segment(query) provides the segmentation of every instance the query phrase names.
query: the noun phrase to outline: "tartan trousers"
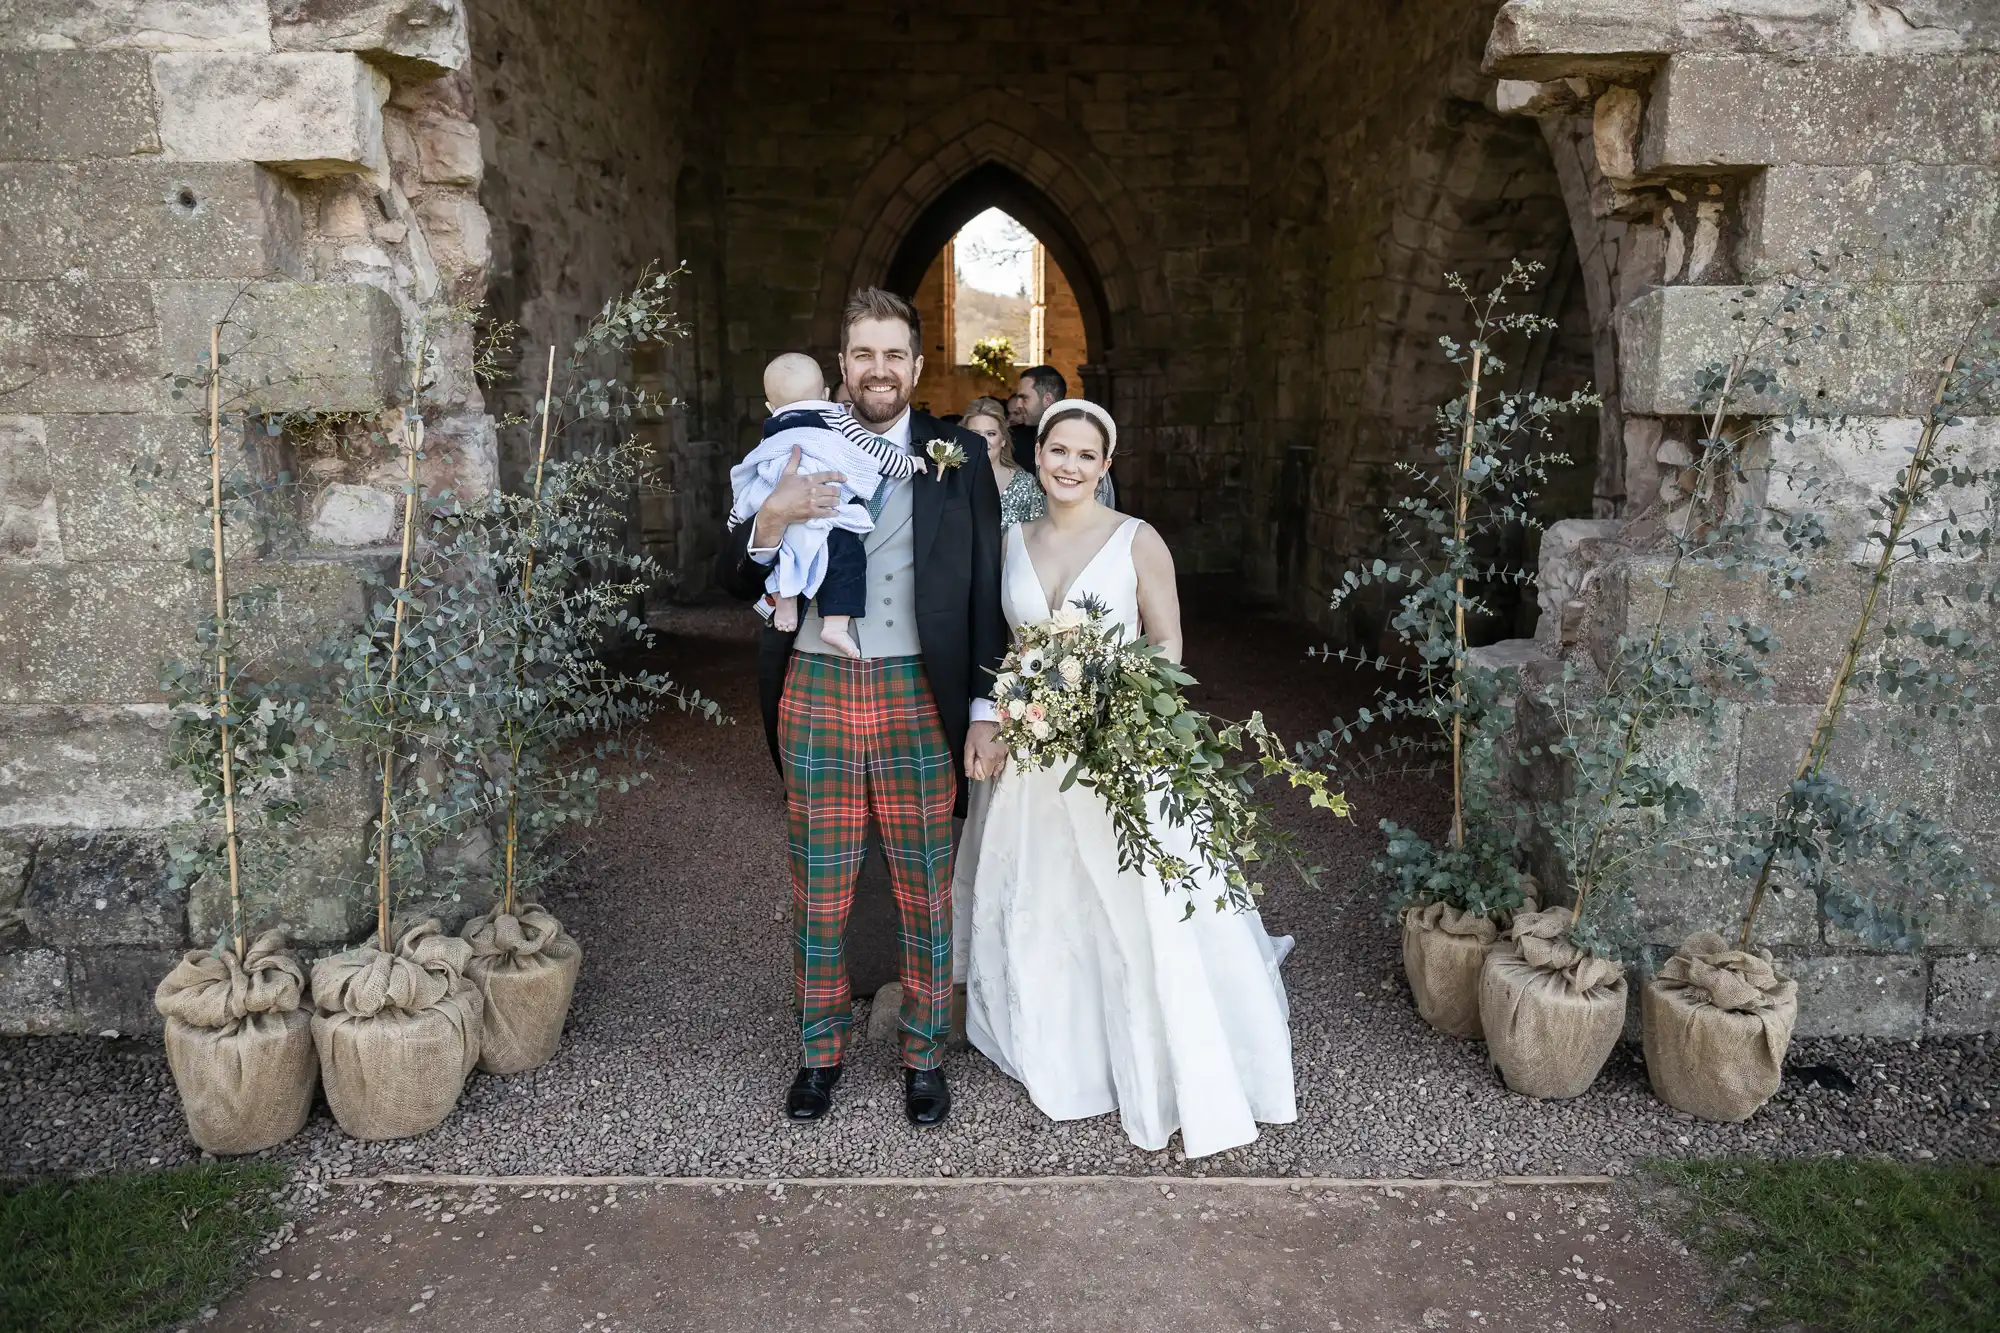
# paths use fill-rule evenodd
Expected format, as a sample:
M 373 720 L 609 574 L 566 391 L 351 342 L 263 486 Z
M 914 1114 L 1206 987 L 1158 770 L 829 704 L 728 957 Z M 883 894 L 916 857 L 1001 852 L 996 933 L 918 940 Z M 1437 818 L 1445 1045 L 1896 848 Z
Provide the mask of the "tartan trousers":
M 957 782 L 952 755 L 919 657 L 855 660 L 827 655 L 794 653 L 781 697 L 778 730 L 786 786 L 795 911 L 795 990 L 806 1067 L 839 1064 L 853 1013 L 850 981 L 842 949 L 872 814 L 879 830 L 900 922 L 901 1056 L 905 1067 L 930 1070 L 941 1065 L 951 1016 L 953 811 Z

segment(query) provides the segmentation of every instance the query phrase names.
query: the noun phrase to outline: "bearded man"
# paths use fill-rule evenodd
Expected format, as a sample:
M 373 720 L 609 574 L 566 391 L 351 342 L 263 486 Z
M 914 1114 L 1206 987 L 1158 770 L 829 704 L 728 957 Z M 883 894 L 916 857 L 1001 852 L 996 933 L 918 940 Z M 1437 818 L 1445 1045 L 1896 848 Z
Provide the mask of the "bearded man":
M 904 299 L 872 287 L 854 293 L 843 315 L 840 369 L 854 416 L 874 434 L 925 459 L 924 472 L 878 489 L 870 508 L 876 524 L 867 538 L 867 616 L 852 621 L 862 656 L 851 660 L 825 645 L 816 609 L 792 635 L 767 627 L 760 643 L 759 685 L 768 739 L 785 780 L 794 896 L 795 994 L 801 1025 L 802 1063 L 786 1098 L 787 1116 L 817 1121 L 830 1110 L 852 1014 L 852 994 L 842 945 L 872 818 L 880 835 L 901 925 L 899 1034 L 908 1118 L 917 1126 L 942 1123 L 951 1107 L 942 1061 L 952 1010 L 952 816 L 965 808 L 965 772 L 984 777 L 1004 761 L 990 691 L 1009 638 L 1000 602 L 1001 534 L 999 496 L 983 440 L 908 406 L 923 369 L 918 315 Z M 732 531 L 721 557 L 721 587 L 747 602 L 760 598 L 787 525 L 831 515 L 840 497 L 837 474 L 799 472 L 797 455 L 756 515 Z

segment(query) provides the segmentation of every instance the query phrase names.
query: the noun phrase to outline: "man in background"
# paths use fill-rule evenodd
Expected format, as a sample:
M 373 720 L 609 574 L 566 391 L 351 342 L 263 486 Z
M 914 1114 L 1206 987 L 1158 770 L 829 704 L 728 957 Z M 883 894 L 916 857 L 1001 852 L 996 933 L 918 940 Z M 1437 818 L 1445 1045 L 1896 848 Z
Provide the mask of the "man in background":
M 1067 383 L 1065 377 L 1051 365 L 1037 365 L 1021 372 L 1016 389 L 1007 404 L 1009 430 L 1016 464 L 1033 476 L 1036 466 L 1036 442 L 1040 422 L 1051 406 L 1067 397 Z M 1108 471 L 1099 483 L 1096 499 L 1108 508 L 1116 508 L 1116 488 Z
M 1040 421 L 1050 406 L 1067 396 L 1067 384 L 1064 376 L 1051 365 L 1037 365 L 1021 372 L 1016 389 L 1007 404 L 1010 433 L 1017 465 L 1032 474 L 1035 467 L 1035 441 Z

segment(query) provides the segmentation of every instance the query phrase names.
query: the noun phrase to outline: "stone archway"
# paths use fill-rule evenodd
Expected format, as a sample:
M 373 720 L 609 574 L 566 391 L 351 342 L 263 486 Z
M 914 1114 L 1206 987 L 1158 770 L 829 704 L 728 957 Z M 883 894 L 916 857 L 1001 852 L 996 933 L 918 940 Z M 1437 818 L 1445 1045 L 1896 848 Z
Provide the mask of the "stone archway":
M 1164 282 L 1146 263 L 1138 212 L 1111 170 L 1073 127 L 1016 98 L 991 90 L 937 109 L 884 153 L 853 193 L 841 220 L 828 238 L 812 328 L 814 345 L 830 349 L 838 344 L 840 310 L 851 290 L 866 285 L 912 285 L 938 244 L 928 243 L 948 218 L 977 199 L 1001 203 L 1035 231 L 1080 289 L 1093 357 L 1105 358 L 1092 391 L 1122 411 L 1110 378 L 1130 367 L 1167 311 Z
M 1002 163 L 988 162 L 967 174 L 939 195 L 909 229 L 893 257 L 883 285 L 905 297 L 914 297 L 925 273 L 943 246 L 972 218 L 989 208 L 999 208 L 1023 224 L 1043 245 L 1073 287 L 1083 321 L 1086 345 L 1093 363 L 1098 362 L 1114 344 L 1113 324 L 1100 278 L 1068 218 L 1043 193 Z

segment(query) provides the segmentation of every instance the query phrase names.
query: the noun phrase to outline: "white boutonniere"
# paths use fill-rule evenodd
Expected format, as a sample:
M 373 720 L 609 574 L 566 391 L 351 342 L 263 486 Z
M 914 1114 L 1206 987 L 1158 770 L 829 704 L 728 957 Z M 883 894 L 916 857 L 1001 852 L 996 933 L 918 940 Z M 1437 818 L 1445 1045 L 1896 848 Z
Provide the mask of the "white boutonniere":
M 929 441 L 926 446 L 926 453 L 934 465 L 936 481 L 942 482 L 947 471 L 963 465 L 967 458 L 962 448 L 948 439 L 938 438 Z

